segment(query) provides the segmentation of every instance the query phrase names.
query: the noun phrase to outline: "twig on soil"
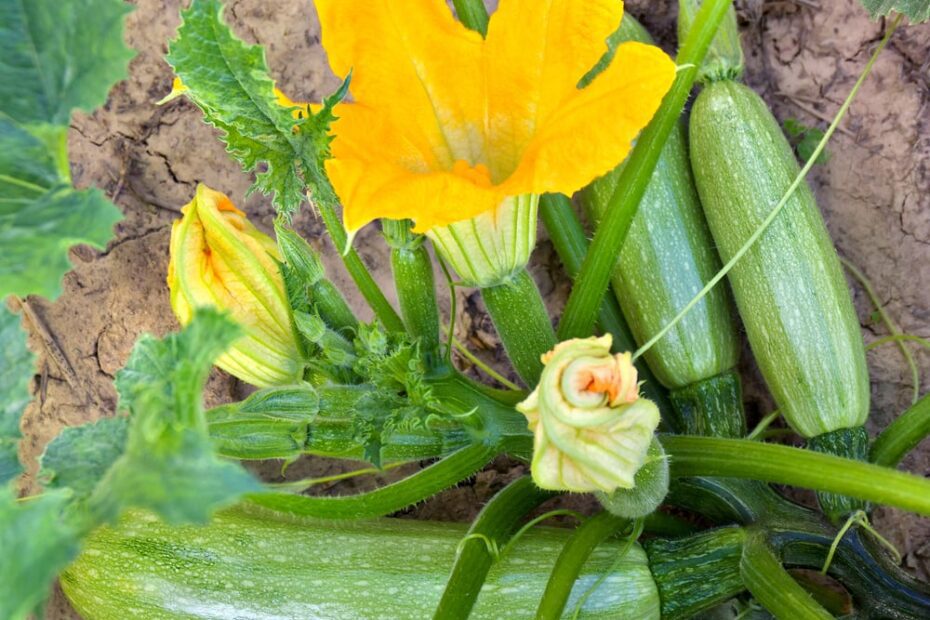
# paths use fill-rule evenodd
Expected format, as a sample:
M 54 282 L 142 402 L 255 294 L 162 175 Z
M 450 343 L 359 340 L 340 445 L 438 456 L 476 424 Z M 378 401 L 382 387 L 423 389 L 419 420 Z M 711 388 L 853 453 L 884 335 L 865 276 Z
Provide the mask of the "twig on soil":
M 790 0 L 797 4 L 805 6 L 818 11 L 822 8 L 820 4 L 814 0 Z
M 54 361 L 70 387 L 86 402 L 88 398 L 88 392 L 57 342 L 53 334 L 46 324 L 36 313 L 26 298 L 17 298 L 27 320 L 31 323 L 45 350 L 48 358 Z
M 825 114 L 820 112 L 813 107 L 801 101 L 801 97 L 780 91 L 778 91 L 774 94 L 787 100 L 801 110 L 820 120 L 828 123 L 832 122 L 833 118 Z M 853 139 L 857 139 L 857 135 L 840 124 L 837 131 Z

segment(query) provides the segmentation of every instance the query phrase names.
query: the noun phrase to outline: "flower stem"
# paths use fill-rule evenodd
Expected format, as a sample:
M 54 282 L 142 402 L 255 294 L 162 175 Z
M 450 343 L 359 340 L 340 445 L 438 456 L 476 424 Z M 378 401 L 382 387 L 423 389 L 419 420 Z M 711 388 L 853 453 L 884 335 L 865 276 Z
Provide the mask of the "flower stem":
M 779 620 L 832 620 L 833 616 L 811 597 L 809 593 L 795 581 L 782 565 L 760 533 L 756 533 L 747 537 L 744 544 L 740 567 L 740 573 L 747 588 L 756 599 L 760 603 Z
M 771 444 L 751 440 L 665 435 L 659 438 L 669 457 L 673 477 L 708 476 L 742 478 L 796 486 L 835 493 L 904 509 L 930 516 L 930 481 L 921 477 L 858 461 L 787 446 Z
M 391 262 L 395 285 L 403 319 L 409 334 L 419 340 L 422 354 L 438 358 L 439 338 L 439 314 L 436 299 L 435 282 L 432 261 L 423 243 L 423 236 L 411 233 L 411 221 L 382 220 L 383 232 L 391 248 Z
M 563 194 L 546 194 L 541 197 L 539 215 L 545 227 L 567 273 L 573 279 L 577 276 L 588 247 L 587 237 L 580 221 L 572 208 L 570 200 Z M 613 345 L 615 352 L 633 351 L 637 346 L 616 299 L 608 295 L 603 298 L 599 311 L 598 319 L 601 329 L 613 336 Z M 643 361 L 637 361 L 636 365 L 640 379 L 644 381 L 643 391 L 646 397 L 655 402 L 664 415 L 673 410 L 665 389 L 661 385 Z
M 518 523 L 524 515 L 550 497 L 549 493 L 538 489 L 527 475 L 516 480 L 494 496 L 482 510 L 470 528 L 453 567 L 442 597 L 434 615 L 434 619 L 453 620 L 468 618 L 491 566 L 495 559 L 485 541 L 491 541 L 499 548 L 515 532 Z
M 604 293 L 607 289 L 616 262 L 616 249 L 622 246 L 667 138 L 677 122 L 690 92 L 702 62 L 721 22 L 732 4 L 732 0 L 708 0 L 701 7 L 678 55 L 677 62 L 680 68 L 675 82 L 652 120 L 640 136 L 619 179 L 617 187 L 585 258 L 562 318 L 559 328 L 559 339 L 587 336 L 591 334 Z
M 925 438 L 930 434 L 930 395 L 925 395 L 890 424 L 875 440 L 871 449 L 871 460 L 877 465 L 892 467 L 897 466 L 903 458 Z
M 554 565 L 536 613 L 537 620 L 556 620 L 561 618 L 566 604 L 582 567 L 592 552 L 598 545 L 627 524 L 628 520 L 604 511 L 586 521 L 576 528 L 564 546 Z
M 333 205 L 326 200 L 319 200 L 314 203 L 317 207 L 332 241 L 339 252 L 343 252 L 342 257 L 346 268 L 358 288 L 374 312 L 377 318 L 387 330 L 403 332 L 405 328 L 402 320 L 386 298 L 355 250 L 348 246 L 348 237 L 338 216 Z
M 506 351 L 515 369 L 525 383 L 531 387 L 536 384 L 543 369 L 541 356 L 555 346 L 556 338 L 550 319 L 538 289 L 530 274 L 525 269 L 518 272 L 508 283 L 482 289 L 482 295 L 489 314 L 497 330 Z

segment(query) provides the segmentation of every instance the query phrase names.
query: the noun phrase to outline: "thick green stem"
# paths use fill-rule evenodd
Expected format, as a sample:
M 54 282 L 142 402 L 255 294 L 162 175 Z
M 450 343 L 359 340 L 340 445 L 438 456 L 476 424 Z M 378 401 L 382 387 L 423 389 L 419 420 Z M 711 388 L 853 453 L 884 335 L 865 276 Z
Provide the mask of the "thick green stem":
M 431 257 L 423 244 L 423 236 L 411 233 L 411 221 L 382 220 L 382 224 L 385 237 L 391 247 L 391 262 L 395 285 L 403 319 L 409 334 L 419 339 L 422 352 L 429 357 L 437 354 L 440 341 L 440 327 L 439 314 L 436 300 L 435 281 Z
M 674 620 L 692 617 L 742 592 L 745 589 L 738 570 L 745 536 L 744 528 L 726 526 L 681 539 L 673 540 L 653 539 L 644 544 L 650 560 L 650 567 L 659 589 L 663 620 Z
M 470 614 L 489 570 L 496 559 L 488 545 L 495 544 L 499 550 L 515 531 L 520 520 L 531 510 L 552 495 L 537 488 L 529 477 L 523 477 L 513 482 L 493 497 L 477 517 L 464 539 L 442 596 L 434 615 L 434 620 L 466 620 Z
M 925 395 L 889 425 L 875 440 L 871 449 L 871 459 L 875 464 L 890 467 L 896 467 L 906 455 L 930 434 L 930 395 Z
M 712 476 L 742 478 L 796 486 L 845 495 L 880 504 L 901 508 L 930 516 L 930 480 L 866 463 L 801 449 L 749 440 L 684 436 L 662 436 L 661 441 L 669 457 L 673 477 Z
M 536 613 L 537 620 L 557 620 L 562 618 L 563 611 L 583 566 L 594 549 L 602 542 L 630 521 L 604 511 L 586 521 L 573 532 L 556 561 Z
M 670 396 L 677 418 L 674 425 L 681 434 L 738 438 L 746 435 L 746 425 L 742 402 L 742 393 L 740 376 L 732 370 L 672 391 Z
M 276 511 L 300 516 L 331 519 L 358 519 L 373 518 L 390 514 L 426 499 L 437 493 L 458 483 L 472 475 L 486 465 L 498 452 L 494 447 L 477 444 L 462 449 L 414 474 L 398 482 L 390 484 L 373 491 L 356 495 L 328 497 L 316 497 L 273 492 L 250 495 L 248 502 Z
M 400 332 L 405 330 L 402 320 L 386 298 L 355 250 L 348 246 L 348 237 L 342 224 L 333 206 L 328 201 L 322 200 L 315 203 L 336 249 L 341 253 L 346 268 L 358 288 L 374 312 L 377 318 L 387 330 Z
M 744 546 L 740 566 L 740 571 L 743 581 L 756 600 L 760 603 L 779 620 L 830 620 L 834 617 L 814 600 L 808 592 L 795 581 L 782 565 L 761 534 L 758 533 L 748 536 Z
M 616 249 L 622 247 L 666 140 L 676 124 L 691 90 L 701 64 L 720 23 L 732 4 L 732 0 L 707 0 L 699 11 L 677 58 L 680 69 L 676 80 L 653 119 L 640 136 L 619 179 L 617 189 L 593 240 L 565 309 L 559 328 L 559 339 L 587 336 L 591 334 L 604 293 L 607 289 L 616 262 Z
M 559 256 L 568 276 L 574 279 L 580 269 L 588 247 L 587 236 L 567 197 L 561 194 L 545 194 L 540 199 L 539 215 Z M 605 296 L 599 310 L 598 319 L 601 329 L 613 336 L 613 346 L 615 351 L 634 351 L 637 346 L 616 299 L 611 296 Z M 637 360 L 636 365 L 640 380 L 645 382 L 642 389 L 645 396 L 657 404 L 665 417 L 671 410 L 671 405 L 666 392 L 643 360 Z
M 482 289 L 482 295 L 489 314 L 497 330 L 506 351 L 515 369 L 525 383 L 530 387 L 535 386 L 544 367 L 540 357 L 553 348 L 557 341 L 546 309 L 538 289 L 530 274 L 525 269 L 518 272 L 509 282 L 496 286 Z

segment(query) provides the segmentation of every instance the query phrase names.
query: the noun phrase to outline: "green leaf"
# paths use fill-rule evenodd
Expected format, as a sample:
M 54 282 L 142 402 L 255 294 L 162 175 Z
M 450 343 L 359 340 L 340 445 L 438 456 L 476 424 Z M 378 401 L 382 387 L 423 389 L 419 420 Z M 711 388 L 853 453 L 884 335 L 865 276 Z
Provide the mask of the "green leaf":
M 22 413 L 31 399 L 29 384 L 34 373 L 34 358 L 26 345 L 26 333 L 21 329 L 19 317 L 10 312 L 6 307 L 0 306 L 0 366 L 0 489 L 22 472 L 18 456 L 18 443 L 21 436 L 19 426 Z
M 0 256 L 0 297 L 10 293 L 20 296 L 36 294 L 55 299 L 61 292 L 61 278 L 72 266 L 68 253 L 69 247 L 82 242 L 102 249 L 111 237 L 114 224 L 122 218 L 120 211 L 97 189 L 75 190 L 66 185 L 58 185 L 30 199 L 24 196 L 12 202 L 0 200 L 0 247 L 4 248 Z M 0 152 L 8 147 L 0 140 Z M 0 182 L 6 172 L 0 168 Z
M 131 414 L 125 452 L 114 464 L 95 491 L 91 501 L 103 518 L 114 518 L 122 508 L 129 506 L 154 510 L 169 523 L 206 522 L 214 510 L 235 501 L 244 493 L 259 489 L 260 485 L 236 463 L 220 459 L 214 452 L 201 402 L 202 390 L 213 361 L 241 335 L 241 329 L 216 310 L 200 309 L 186 329 L 161 339 L 145 336 L 139 339 L 126 366 L 116 377 L 121 407 L 128 408 Z
M 187 94 L 203 112 L 206 121 L 223 131 L 228 152 L 248 171 L 257 171 L 254 189 L 273 195 L 273 203 L 281 212 L 292 213 L 298 209 L 304 198 L 304 185 L 298 165 L 307 136 L 294 132 L 295 121 L 290 110 L 278 104 L 274 92 L 274 81 L 270 78 L 262 47 L 248 45 L 236 38 L 222 19 L 222 4 L 217 0 L 194 0 L 189 9 L 182 12 L 183 22 L 178 32 L 178 38 L 170 43 L 168 61 L 187 89 Z
M 56 575 L 77 556 L 79 535 L 76 529 L 62 518 L 63 510 L 69 499 L 68 494 L 59 492 L 45 494 L 40 497 L 17 503 L 10 489 L 0 488 L 0 559 L 0 618 L 15 620 L 24 619 L 43 602 Z
M 101 419 L 95 422 L 75 427 L 67 427 L 47 446 L 41 458 L 40 478 L 45 487 L 56 489 L 69 488 L 79 497 L 89 496 L 95 487 L 113 464 L 124 452 L 127 436 L 128 418 L 123 417 Z
M 111 86 L 126 76 L 128 64 L 134 53 L 125 46 L 122 37 L 123 18 L 132 8 L 121 0 L 0 0 L 0 113 L 24 124 L 45 122 L 67 127 L 73 108 L 89 111 L 103 104 Z
M 861 0 L 862 5 L 869 11 L 873 18 L 881 16 L 888 16 L 893 10 L 906 15 L 911 22 L 915 24 L 930 20 L 930 3 L 926 0 Z

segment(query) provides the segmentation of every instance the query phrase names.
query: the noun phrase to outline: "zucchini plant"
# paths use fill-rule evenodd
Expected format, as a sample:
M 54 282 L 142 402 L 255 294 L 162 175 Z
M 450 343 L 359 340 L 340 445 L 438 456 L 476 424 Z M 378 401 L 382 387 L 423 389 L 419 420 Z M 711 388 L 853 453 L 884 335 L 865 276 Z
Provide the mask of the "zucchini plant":
M 201 186 L 172 231 L 168 280 L 173 310 L 184 327 L 161 338 L 142 336 L 116 379 L 118 415 L 61 432 L 40 458 L 41 495 L 16 499 L 9 485 L 0 490 L 0 558 L 0 616 L 19 620 L 38 607 L 54 575 L 85 618 L 525 618 L 691 618 L 731 598 L 750 610 L 757 602 L 779 617 L 823 617 L 848 610 L 788 568 L 823 568 L 847 590 L 857 611 L 867 617 L 924 618 L 930 615 L 928 588 L 902 575 L 857 514 L 842 528 L 782 497 L 769 483 L 815 489 L 834 519 L 856 506 L 843 497 L 930 514 L 930 480 L 888 468 L 928 434 L 921 401 L 875 442 L 872 465 L 849 457 L 863 402 L 855 325 L 827 238 L 809 194 L 791 195 L 803 177 L 759 99 L 735 81 L 735 25 L 728 0 L 683 5 L 685 32 L 676 64 L 651 44 L 624 41 L 636 27 L 614 0 L 505 1 L 491 19 L 480 0 L 454 0 L 458 22 L 440 0 L 400 5 L 362 0 L 316 0 L 327 53 L 345 83 L 318 106 L 290 101 L 274 84 L 261 47 L 241 42 L 225 22 L 220 0 L 192 0 L 169 52 L 177 94 L 189 97 L 278 210 L 273 240 L 220 192 Z M 63 110 L 91 105 L 103 96 L 80 97 L 62 50 L 79 56 L 93 35 L 109 38 L 78 66 L 102 68 L 111 81 L 128 56 L 112 30 L 87 28 L 92 13 L 119 25 L 124 10 L 100 0 L 59 3 L 0 0 L 17 63 L 62 88 L 53 133 L 3 91 L 0 139 L 30 147 L 0 155 L 0 180 L 16 226 L 20 207 L 70 196 L 61 145 Z M 443 341 L 429 245 L 460 277 L 452 285 L 479 287 L 515 371 L 531 390 L 490 388 L 454 368 L 450 339 Z M 767 374 L 777 398 L 792 397 L 784 415 L 819 451 L 745 439 L 735 365 L 737 344 L 727 293 L 713 287 L 732 269 L 735 294 L 751 339 L 774 337 L 777 367 Z M 460 483 L 503 454 L 531 470 L 496 492 L 469 526 L 383 518 Z M 0 373 L 0 482 L 20 474 L 15 444 L 32 361 L 12 313 L 0 318 L 8 365 Z M 528 271 L 538 205 L 576 283 L 556 336 L 544 301 Z M 375 319 L 361 322 L 290 220 L 306 199 L 315 207 Z M 342 475 L 274 484 L 257 480 L 238 461 L 276 459 L 286 464 L 306 456 L 366 463 Z M 390 251 L 398 313 L 352 246 L 354 231 L 378 218 Z M 700 68 L 722 79 L 706 85 L 693 111 L 691 148 L 697 186 L 726 266 L 719 271 L 685 163 L 680 113 Z M 593 492 L 607 509 L 571 530 L 535 527 L 544 519 L 572 511 L 533 512 L 565 492 Z M 682 434 L 656 433 L 660 411 L 634 362 L 644 353 L 682 413 Z M 204 409 L 202 388 L 214 363 L 258 389 L 239 402 Z M 318 484 L 420 462 L 416 472 L 368 492 L 344 495 L 315 492 Z M 583 196 L 599 225 L 589 246 L 565 196 L 613 169 Z M 613 273 L 615 290 L 641 347 L 636 353 L 614 300 L 603 299 Z M 100 244 L 109 212 L 101 208 L 86 239 Z M 890 28 L 843 110 L 895 30 Z M 0 63 L 7 90 L 19 74 Z M 756 293 L 778 301 L 751 309 Z M 759 271 L 781 255 L 790 265 Z M 38 38 L 31 24 L 57 26 Z M 763 148 L 741 153 L 751 137 Z M 604 122 L 622 107 L 624 122 Z M 89 83 L 105 81 L 88 68 Z

